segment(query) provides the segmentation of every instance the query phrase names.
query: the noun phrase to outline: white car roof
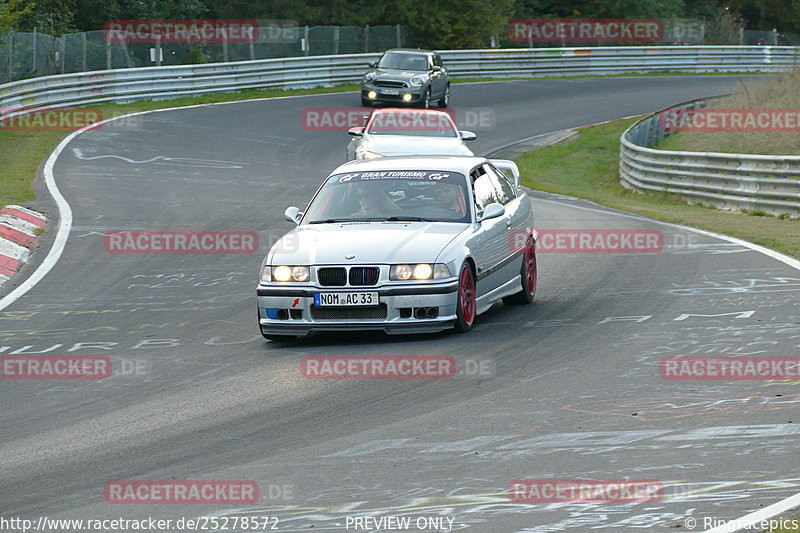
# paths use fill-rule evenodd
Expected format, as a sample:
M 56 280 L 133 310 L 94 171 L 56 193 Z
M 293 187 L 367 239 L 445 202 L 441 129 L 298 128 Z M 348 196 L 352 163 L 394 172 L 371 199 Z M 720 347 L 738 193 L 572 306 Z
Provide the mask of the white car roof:
M 360 171 L 403 170 L 439 170 L 459 172 L 465 175 L 477 165 L 487 162 L 487 158 L 474 156 L 391 156 L 373 159 L 354 160 L 337 167 L 330 175 L 347 172 Z

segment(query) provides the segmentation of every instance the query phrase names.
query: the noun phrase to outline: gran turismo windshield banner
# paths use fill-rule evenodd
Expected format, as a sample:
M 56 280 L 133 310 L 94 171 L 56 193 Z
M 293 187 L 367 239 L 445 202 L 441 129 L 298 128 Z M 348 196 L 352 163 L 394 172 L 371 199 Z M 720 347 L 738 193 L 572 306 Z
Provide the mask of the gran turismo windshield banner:
M 328 184 L 339 183 L 403 179 L 417 181 L 440 181 L 448 183 L 463 183 L 464 177 L 462 174 L 446 171 L 406 170 L 384 170 L 380 171 L 364 171 L 348 173 L 331 176 L 327 181 Z

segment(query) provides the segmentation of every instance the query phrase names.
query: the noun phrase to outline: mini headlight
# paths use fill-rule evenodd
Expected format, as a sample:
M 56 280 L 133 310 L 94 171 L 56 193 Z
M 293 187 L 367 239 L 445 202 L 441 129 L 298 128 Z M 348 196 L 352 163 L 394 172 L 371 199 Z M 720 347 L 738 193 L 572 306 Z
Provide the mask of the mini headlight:
M 373 80 L 375 76 L 375 74 L 373 73 L 368 73 L 364 75 L 363 80 L 365 82 L 369 82 Z
M 410 84 L 413 86 L 421 86 L 425 81 L 425 77 L 423 76 L 415 76 L 410 79 Z
M 357 158 L 360 159 L 371 159 L 383 157 L 383 155 L 375 152 L 372 152 L 368 150 L 358 150 L 357 153 Z

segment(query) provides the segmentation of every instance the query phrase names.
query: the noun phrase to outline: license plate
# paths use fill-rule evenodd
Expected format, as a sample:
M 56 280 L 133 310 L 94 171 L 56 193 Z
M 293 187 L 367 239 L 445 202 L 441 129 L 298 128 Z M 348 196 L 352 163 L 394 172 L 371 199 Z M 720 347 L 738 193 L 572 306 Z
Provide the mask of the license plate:
M 399 89 L 382 89 L 381 88 L 380 93 L 386 95 L 399 95 Z
M 375 306 L 379 305 L 379 301 L 378 292 L 337 292 L 333 293 L 314 293 L 314 304 L 317 306 Z

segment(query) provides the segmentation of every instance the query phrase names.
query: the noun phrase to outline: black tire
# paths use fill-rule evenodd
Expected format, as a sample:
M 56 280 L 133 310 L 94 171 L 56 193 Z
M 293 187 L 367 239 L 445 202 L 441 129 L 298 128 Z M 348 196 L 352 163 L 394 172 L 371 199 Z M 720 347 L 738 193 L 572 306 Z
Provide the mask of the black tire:
M 438 107 L 443 108 L 447 108 L 449 104 L 450 94 L 450 84 L 448 83 L 445 89 L 444 93 L 442 97 L 438 102 Z
M 421 107 L 426 109 L 431 107 L 431 91 L 430 87 L 428 87 L 422 99 L 421 100 Z
M 527 241 L 521 269 L 521 279 L 522 291 L 502 299 L 505 305 L 523 305 L 532 303 L 534 298 L 537 284 L 538 269 L 536 260 L 535 249 L 535 243 L 531 237 Z
M 463 333 L 472 329 L 476 315 L 476 304 L 475 279 L 474 274 L 469 263 L 464 262 L 459 272 L 459 284 L 457 292 L 457 318 L 453 328 L 458 332 Z

